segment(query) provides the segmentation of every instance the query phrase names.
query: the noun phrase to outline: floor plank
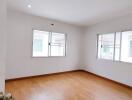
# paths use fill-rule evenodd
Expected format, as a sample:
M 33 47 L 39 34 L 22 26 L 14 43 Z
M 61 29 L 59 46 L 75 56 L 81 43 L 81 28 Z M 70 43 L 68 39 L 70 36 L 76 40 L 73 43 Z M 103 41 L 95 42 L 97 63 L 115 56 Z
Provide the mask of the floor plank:
M 15 98 L 15 100 L 132 100 L 132 89 L 126 87 L 122 87 L 124 86 L 111 82 L 113 81 L 108 81 L 102 78 L 98 77 L 86 72 L 80 71 L 75 71 L 77 72 L 60 73 L 62 74 L 49 75 L 38 77 L 31 78 L 19 80 L 9 81 L 6 82 L 6 92 L 8 92 L 12 93 Z

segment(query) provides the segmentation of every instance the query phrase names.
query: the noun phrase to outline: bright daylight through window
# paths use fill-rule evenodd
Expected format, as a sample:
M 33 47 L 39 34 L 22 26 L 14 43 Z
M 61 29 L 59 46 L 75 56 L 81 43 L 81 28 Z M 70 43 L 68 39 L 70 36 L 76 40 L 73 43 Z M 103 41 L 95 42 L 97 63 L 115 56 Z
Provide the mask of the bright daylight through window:
M 98 58 L 101 59 L 105 59 L 119 61 L 128 62 L 132 62 L 132 31 L 127 31 L 123 32 L 118 32 L 106 34 L 99 34 L 98 37 Z
M 33 33 L 33 50 L 32 54 L 33 52 L 32 56 L 35 57 L 41 57 L 56 56 L 65 56 L 66 54 L 66 49 L 65 51 L 66 47 L 66 38 L 65 34 L 59 33 L 48 32 L 44 31 L 34 30 Z

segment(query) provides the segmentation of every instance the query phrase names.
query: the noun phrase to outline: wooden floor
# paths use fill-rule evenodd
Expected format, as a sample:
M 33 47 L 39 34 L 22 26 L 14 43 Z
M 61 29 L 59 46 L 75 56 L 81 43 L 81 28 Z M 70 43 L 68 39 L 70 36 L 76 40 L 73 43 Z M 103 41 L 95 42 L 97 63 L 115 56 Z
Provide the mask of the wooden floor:
M 11 92 L 15 98 L 15 100 L 132 100 L 132 89 L 125 87 L 122 86 L 111 81 L 106 80 L 102 78 L 98 77 L 86 72 L 80 71 L 76 71 L 78 72 L 71 72 L 59 74 L 51 75 L 46 75 L 41 77 L 37 77 L 19 80 L 10 81 L 6 82 L 6 90 L 7 92 Z

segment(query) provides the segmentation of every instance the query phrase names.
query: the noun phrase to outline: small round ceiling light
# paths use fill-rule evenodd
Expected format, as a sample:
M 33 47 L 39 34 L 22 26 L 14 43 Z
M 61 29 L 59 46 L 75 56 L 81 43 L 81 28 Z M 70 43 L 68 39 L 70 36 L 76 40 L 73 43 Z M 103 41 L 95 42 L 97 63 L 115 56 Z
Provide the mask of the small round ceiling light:
M 30 4 L 26 7 L 31 8 L 32 6 Z

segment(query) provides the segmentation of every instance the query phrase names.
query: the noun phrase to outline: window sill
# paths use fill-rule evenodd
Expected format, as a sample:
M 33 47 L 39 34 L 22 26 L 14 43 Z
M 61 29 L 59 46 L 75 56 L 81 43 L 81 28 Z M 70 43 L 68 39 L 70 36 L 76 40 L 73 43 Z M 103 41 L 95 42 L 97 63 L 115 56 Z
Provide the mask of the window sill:
M 103 59 L 97 58 L 98 61 L 104 61 L 113 62 L 126 64 L 132 64 L 132 62 L 119 61 L 107 59 Z

